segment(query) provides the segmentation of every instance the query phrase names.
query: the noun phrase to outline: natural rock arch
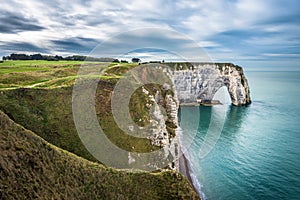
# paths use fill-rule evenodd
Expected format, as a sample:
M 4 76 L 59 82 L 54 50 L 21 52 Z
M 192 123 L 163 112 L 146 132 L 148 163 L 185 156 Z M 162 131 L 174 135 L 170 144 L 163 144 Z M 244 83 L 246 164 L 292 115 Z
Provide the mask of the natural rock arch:
M 177 63 L 175 67 L 174 66 L 173 78 L 177 93 L 178 100 L 181 104 L 190 103 L 196 103 L 200 101 L 212 101 L 215 94 L 222 86 L 226 86 L 228 91 L 230 95 L 232 104 L 237 106 L 242 105 L 246 105 L 251 103 L 249 86 L 246 78 L 241 67 L 228 63 L 194 63 L 187 66 L 183 64 Z

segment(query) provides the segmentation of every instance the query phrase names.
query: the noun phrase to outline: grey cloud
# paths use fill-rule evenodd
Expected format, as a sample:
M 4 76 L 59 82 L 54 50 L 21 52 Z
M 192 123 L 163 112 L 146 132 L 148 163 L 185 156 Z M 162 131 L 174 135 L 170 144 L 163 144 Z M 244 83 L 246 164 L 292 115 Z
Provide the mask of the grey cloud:
M 112 24 L 114 26 L 118 26 L 116 22 L 112 20 L 112 19 L 105 16 L 97 17 L 91 17 L 85 16 L 87 17 L 82 18 L 86 20 L 86 24 L 89 26 L 96 26 L 100 24 Z
M 24 16 L 10 12 L 6 11 L 0 11 L 0 33 L 15 33 L 23 31 L 37 31 L 45 29 L 45 28 L 37 24 L 38 23 L 37 20 L 33 19 L 25 18 Z
M 41 48 L 32 44 L 26 42 L 20 43 L 22 42 L 3 42 L 0 46 L 1 49 L 5 49 L 6 51 L 11 53 L 16 52 L 34 52 L 45 53 L 49 53 L 49 51 L 47 49 L 43 48 Z
M 165 51 L 172 52 L 184 58 L 207 57 L 205 53 L 201 47 L 196 43 L 179 32 L 173 31 L 167 29 L 153 28 L 144 28 L 122 33 L 122 34 L 113 37 L 101 44 L 92 52 L 92 56 L 95 57 L 103 56 L 108 57 L 117 57 L 128 53 L 133 51 L 142 52 L 145 48 L 148 53 L 150 49 L 160 49 L 161 51 Z
M 86 54 L 90 52 L 98 43 L 99 45 L 99 41 L 91 38 L 78 37 L 75 37 L 71 38 L 66 38 L 62 40 L 51 40 L 51 41 L 54 45 L 56 50 L 67 52 L 74 52 Z

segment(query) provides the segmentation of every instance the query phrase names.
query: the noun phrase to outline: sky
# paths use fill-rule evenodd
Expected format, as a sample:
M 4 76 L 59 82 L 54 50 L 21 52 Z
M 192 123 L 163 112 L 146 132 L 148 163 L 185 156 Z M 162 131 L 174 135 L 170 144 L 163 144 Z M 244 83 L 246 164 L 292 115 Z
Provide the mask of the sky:
M 76 54 L 83 55 L 97 55 L 101 57 L 110 56 L 121 58 L 139 57 L 143 61 L 162 59 L 172 62 L 172 55 L 187 58 L 198 57 L 199 62 L 204 54 L 213 62 L 231 62 L 242 66 L 247 70 L 300 70 L 300 0 L 292 0 L 194 0 L 130 0 L 114 1 L 100 0 L 75 0 L 71 1 L 55 0 L 44 1 L 36 0 L 0 0 L 0 57 L 14 53 L 38 53 L 63 56 Z

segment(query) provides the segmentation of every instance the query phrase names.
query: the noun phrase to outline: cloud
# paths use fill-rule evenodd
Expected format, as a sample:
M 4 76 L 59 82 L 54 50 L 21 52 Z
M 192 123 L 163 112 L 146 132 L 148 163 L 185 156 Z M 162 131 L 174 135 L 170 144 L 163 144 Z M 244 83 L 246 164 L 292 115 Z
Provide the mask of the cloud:
M 210 60 L 206 53 L 200 45 L 195 41 L 191 39 L 185 35 L 179 32 L 174 31 L 170 29 L 154 28 L 144 28 L 130 31 L 114 36 L 105 41 L 95 48 L 91 53 L 91 57 L 98 57 L 102 56 L 107 57 L 121 57 L 124 55 L 135 53 L 134 55 L 137 55 L 137 53 L 141 53 L 146 56 L 150 57 L 155 60 L 162 60 L 166 56 L 166 52 L 170 52 L 169 53 L 168 57 L 172 57 L 173 61 L 175 59 L 179 60 L 179 58 L 183 59 L 187 59 L 189 61 L 208 61 Z
M 4 42 L 0 43 L 0 48 L 5 50 L 7 52 L 28 52 L 45 53 L 49 53 L 49 50 L 45 49 L 46 48 L 41 48 L 30 43 L 24 42 Z
M 33 45 L 32 51 L 37 51 L 37 47 L 53 54 L 86 54 L 100 42 L 109 41 L 109 46 L 101 53 L 118 55 L 133 48 L 144 47 L 163 46 L 178 52 L 184 52 L 188 55 L 192 55 L 199 46 L 203 47 L 213 59 L 232 60 L 250 60 L 271 59 L 267 54 L 297 54 L 300 50 L 300 25 L 299 20 L 300 14 L 300 2 L 296 0 L 285 1 L 281 0 L 274 1 L 270 0 L 218 0 L 214 1 L 206 0 L 199 1 L 195 0 L 155 0 L 151 1 L 145 0 L 132 1 L 128 0 L 121 1 L 75 0 L 71 2 L 60 0 L 44 1 L 30 0 L 24 1 L 12 0 L 2 2 L 0 13 L 0 38 L 7 43 L 16 44 L 29 44 Z M 163 30 L 177 31 L 188 37 L 177 37 L 181 34 L 166 34 Z M 9 52 L 17 48 L 9 48 L 3 44 L 1 48 L 2 52 Z M 126 32 L 143 28 L 151 28 L 146 31 L 125 33 Z M 183 38 L 192 38 L 193 42 L 189 42 Z M 149 53 L 143 52 L 142 56 L 149 56 Z M 29 45 L 26 49 L 20 47 L 19 52 L 23 49 L 30 50 Z M 156 31 L 150 31 L 152 27 Z
M 23 31 L 39 31 L 45 29 L 45 28 L 37 24 L 37 22 L 35 19 L 25 18 L 24 16 L 10 12 L 6 11 L 1 11 L 0 18 L 0 33 L 15 33 Z
M 54 49 L 56 49 L 56 52 L 63 52 L 61 53 L 67 52 L 71 52 L 75 49 L 76 49 L 76 53 L 83 54 L 88 54 L 95 46 L 99 44 L 99 41 L 91 38 L 78 37 L 74 37 L 72 38 L 66 38 L 59 40 L 51 40 L 52 44 L 54 45 Z
M 265 55 L 263 56 L 276 57 L 285 57 L 283 58 L 290 57 L 288 58 L 293 57 L 295 57 L 300 58 L 300 54 L 299 53 L 297 54 L 298 53 L 292 54 L 287 53 L 283 54 L 283 53 L 280 54 L 276 53 L 278 54 L 274 53 L 266 53 L 262 55 Z

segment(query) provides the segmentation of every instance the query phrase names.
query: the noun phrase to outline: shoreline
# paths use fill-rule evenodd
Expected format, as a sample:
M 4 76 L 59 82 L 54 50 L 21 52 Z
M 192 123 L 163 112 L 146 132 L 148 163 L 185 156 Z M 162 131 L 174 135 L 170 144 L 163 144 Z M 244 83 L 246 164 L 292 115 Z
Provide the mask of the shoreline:
M 218 100 L 214 100 L 210 101 L 198 102 L 184 103 L 180 103 L 180 106 L 187 107 L 197 107 L 202 106 L 211 107 L 217 105 L 224 105 Z
M 194 181 L 191 175 L 192 173 L 191 165 L 190 167 L 190 162 L 184 153 L 181 150 L 181 155 L 179 159 L 179 172 L 185 176 L 187 178 L 191 185 L 194 189 L 200 198 L 201 200 L 205 200 L 204 195 L 201 191 L 201 188 L 198 182 L 197 183 L 195 179 Z

